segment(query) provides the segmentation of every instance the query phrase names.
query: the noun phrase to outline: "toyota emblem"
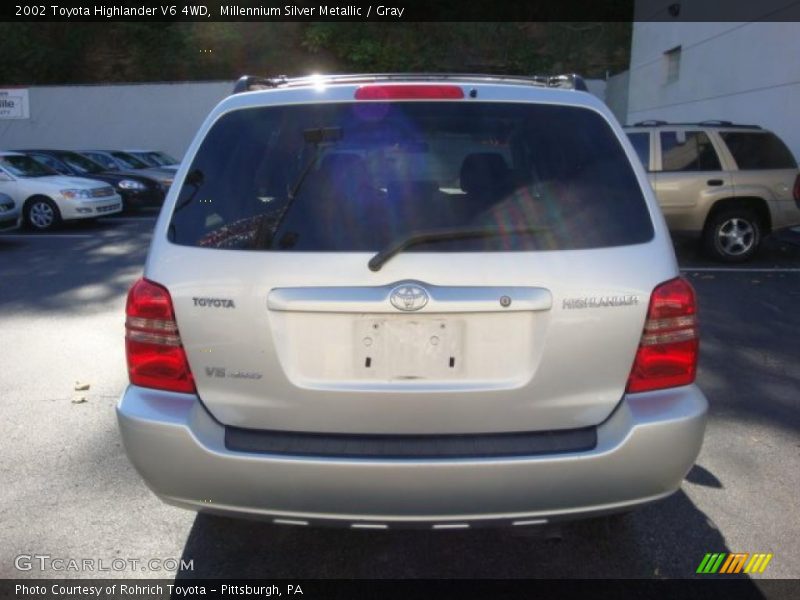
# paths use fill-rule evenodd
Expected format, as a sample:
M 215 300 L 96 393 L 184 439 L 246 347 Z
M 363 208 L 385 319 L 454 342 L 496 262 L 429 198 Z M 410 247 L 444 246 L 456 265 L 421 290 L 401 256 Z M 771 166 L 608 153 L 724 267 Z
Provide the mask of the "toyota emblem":
M 390 302 L 396 308 L 403 311 L 417 311 L 424 307 L 428 302 L 429 296 L 425 289 L 417 285 L 411 284 L 403 284 L 393 289 L 390 294 Z

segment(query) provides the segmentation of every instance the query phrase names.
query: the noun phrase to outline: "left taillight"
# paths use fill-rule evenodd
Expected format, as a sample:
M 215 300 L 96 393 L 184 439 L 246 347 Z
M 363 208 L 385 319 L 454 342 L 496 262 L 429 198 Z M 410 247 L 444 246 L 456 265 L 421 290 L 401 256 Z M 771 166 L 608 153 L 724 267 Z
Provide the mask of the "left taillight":
M 130 383 L 139 386 L 177 392 L 194 393 L 196 389 L 185 351 L 182 345 L 169 292 L 162 286 L 143 278 L 133 284 L 128 294 L 126 309 L 126 353 Z

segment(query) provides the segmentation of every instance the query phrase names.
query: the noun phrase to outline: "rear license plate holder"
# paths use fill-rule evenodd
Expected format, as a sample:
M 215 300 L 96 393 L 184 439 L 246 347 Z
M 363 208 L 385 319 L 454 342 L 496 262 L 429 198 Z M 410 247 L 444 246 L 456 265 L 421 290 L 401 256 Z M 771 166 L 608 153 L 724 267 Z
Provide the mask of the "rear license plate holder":
M 459 319 L 445 319 L 434 317 L 404 316 L 359 319 L 356 323 L 354 344 L 355 350 L 354 356 L 356 372 L 365 377 L 398 380 L 440 379 L 451 378 L 461 372 L 463 359 L 462 349 L 463 331 L 463 321 Z

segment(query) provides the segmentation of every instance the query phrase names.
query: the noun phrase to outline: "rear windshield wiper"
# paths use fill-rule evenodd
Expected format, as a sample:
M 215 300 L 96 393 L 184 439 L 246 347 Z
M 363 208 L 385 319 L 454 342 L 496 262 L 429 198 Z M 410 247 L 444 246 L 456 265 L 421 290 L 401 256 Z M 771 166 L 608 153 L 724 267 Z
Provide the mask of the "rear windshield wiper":
M 301 170 L 297 178 L 288 189 L 287 200 L 274 222 L 270 224 L 273 235 L 277 233 L 294 201 L 297 197 L 304 182 L 318 161 L 323 151 L 342 138 L 342 129 L 338 127 L 328 127 L 324 128 L 306 129 L 303 133 L 305 143 L 313 145 L 314 149 L 312 156 Z M 264 238 L 266 233 L 263 226 L 265 222 L 263 221 L 255 237 L 254 247 L 262 247 L 266 244 Z
M 411 234 L 403 238 L 396 240 L 384 249 L 375 254 L 368 262 L 369 269 L 375 272 L 379 271 L 384 264 L 393 257 L 411 246 L 432 242 L 446 241 L 463 239 L 500 237 L 510 235 L 525 235 L 538 234 L 549 230 L 549 227 L 527 227 L 504 230 L 493 228 L 451 228 L 420 231 Z

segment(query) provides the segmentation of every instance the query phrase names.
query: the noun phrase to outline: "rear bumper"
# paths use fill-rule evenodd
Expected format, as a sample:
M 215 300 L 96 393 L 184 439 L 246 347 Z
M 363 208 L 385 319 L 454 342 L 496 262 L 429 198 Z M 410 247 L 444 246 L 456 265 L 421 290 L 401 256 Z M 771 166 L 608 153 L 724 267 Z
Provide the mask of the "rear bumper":
M 656 500 L 675 492 L 700 452 L 708 403 L 695 385 L 625 397 L 611 416 L 597 428 L 597 446 L 590 451 L 527 457 L 471 459 L 364 459 L 271 455 L 228 451 L 224 441 L 225 428 L 213 419 L 195 397 L 129 386 L 117 406 L 118 422 L 128 456 L 151 489 L 165 502 L 204 512 L 254 517 L 296 524 L 389 527 L 465 527 L 479 525 L 519 525 L 611 513 Z

